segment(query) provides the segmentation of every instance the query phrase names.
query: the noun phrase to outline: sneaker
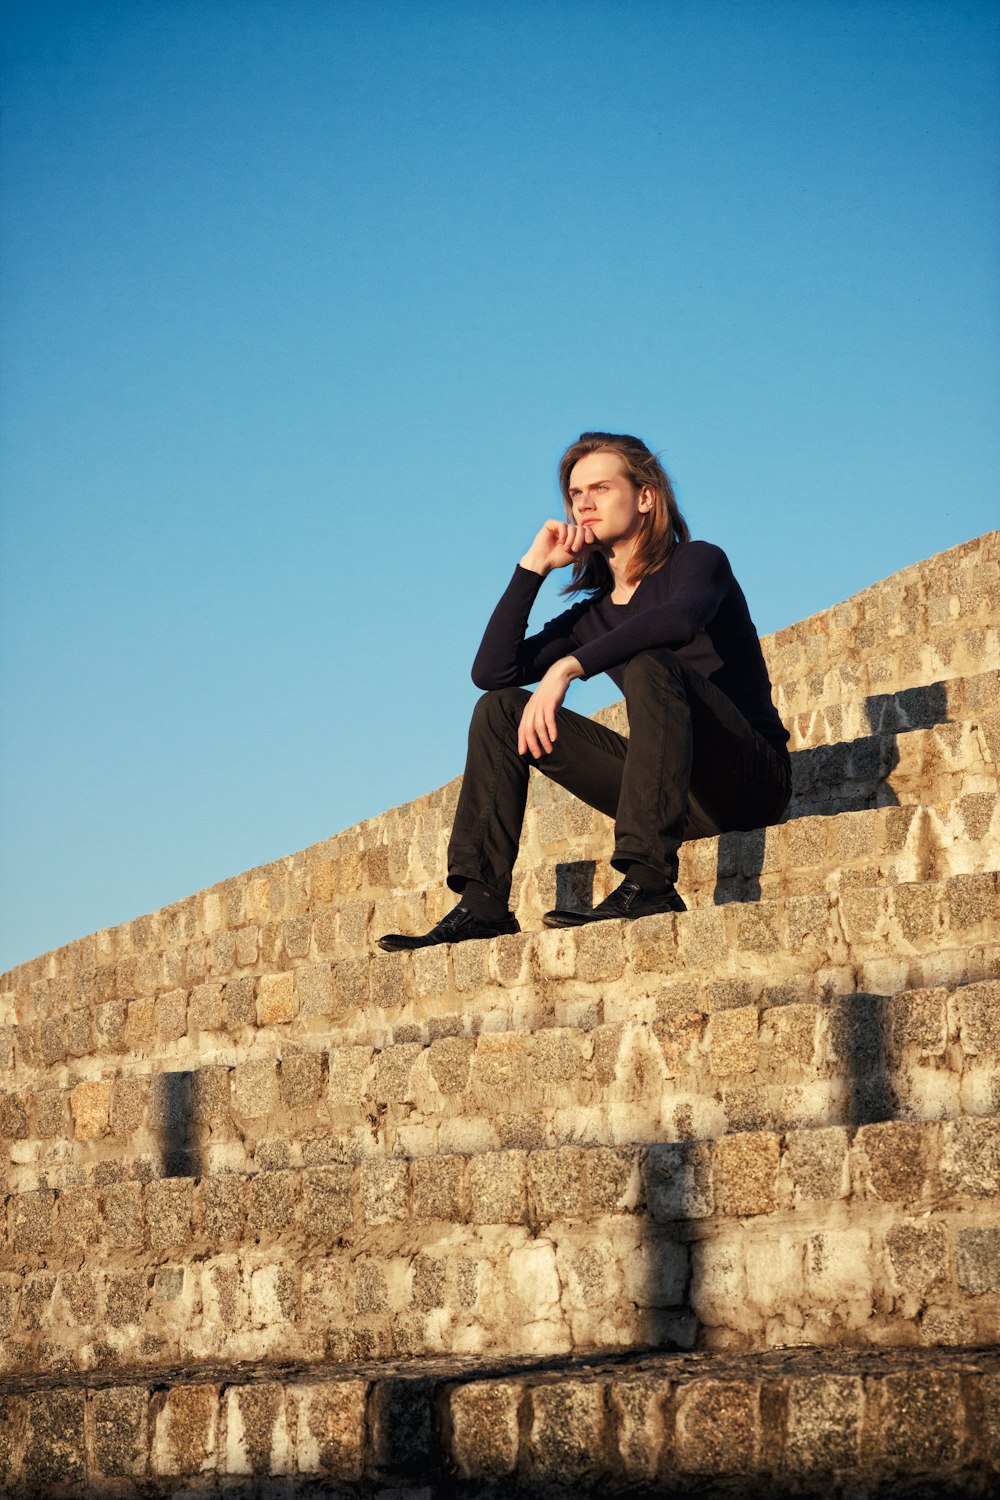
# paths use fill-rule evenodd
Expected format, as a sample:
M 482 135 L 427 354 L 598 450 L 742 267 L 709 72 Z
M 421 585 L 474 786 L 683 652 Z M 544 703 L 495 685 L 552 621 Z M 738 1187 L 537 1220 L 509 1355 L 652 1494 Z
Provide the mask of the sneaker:
M 515 917 L 509 913 L 499 920 L 486 919 L 475 915 L 465 906 L 458 905 L 442 919 L 427 934 L 416 936 L 392 933 L 384 935 L 377 940 L 379 947 L 387 952 L 406 951 L 440 944 L 453 943 L 474 939 L 489 939 L 500 935 L 515 934 L 521 930 Z
M 545 914 L 543 920 L 545 926 L 551 928 L 576 926 L 609 919 L 633 920 L 655 914 L 687 911 L 685 904 L 672 885 L 659 892 L 648 892 L 634 881 L 627 878 L 591 911 L 577 911 L 566 909 L 555 909 Z

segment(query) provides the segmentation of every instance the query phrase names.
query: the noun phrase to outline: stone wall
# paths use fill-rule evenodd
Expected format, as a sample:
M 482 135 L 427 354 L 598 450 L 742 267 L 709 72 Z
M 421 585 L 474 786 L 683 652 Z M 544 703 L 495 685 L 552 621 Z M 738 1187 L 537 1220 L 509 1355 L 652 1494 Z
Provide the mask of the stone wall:
M 897 1481 L 985 1495 L 997 1478 L 997 1330 L 1000 1325 L 1000 798 L 1000 533 L 918 565 L 764 642 L 780 711 L 792 734 L 794 799 L 782 826 L 685 845 L 679 882 L 688 913 L 556 932 L 538 929 L 546 906 L 607 889 L 610 823 L 535 777 L 515 886 L 523 933 L 489 942 L 385 956 L 371 946 L 379 931 L 431 923 L 448 908 L 443 859 L 457 782 L 292 856 L 25 964 L 1 978 L 0 1493 L 118 1493 L 225 1493 L 249 1474 L 275 1494 L 303 1493 L 323 1475 L 343 1494 L 479 1495 L 493 1479 L 524 1495 L 556 1483 L 692 1494 L 715 1478 L 735 1492 L 896 1493 Z M 624 730 L 621 704 L 600 715 Z

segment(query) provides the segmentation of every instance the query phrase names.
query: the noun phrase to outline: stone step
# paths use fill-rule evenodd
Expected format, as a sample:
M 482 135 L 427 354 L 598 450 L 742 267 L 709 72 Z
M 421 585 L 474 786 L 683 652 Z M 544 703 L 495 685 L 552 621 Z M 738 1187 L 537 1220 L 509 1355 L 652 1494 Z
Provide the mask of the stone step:
M 287 975 L 305 964 L 316 984 L 331 961 L 367 960 L 376 934 L 388 930 L 421 931 L 438 919 L 455 899 L 428 870 L 410 871 L 419 889 L 396 891 L 377 900 L 361 897 L 270 922 L 246 921 L 236 929 L 220 927 L 209 936 L 158 953 L 128 957 L 0 994 L 0 1057 L 10 1066 L 89 1055 L 97 1047 L 115 1048 L 113 1034 L 125 1027 L 125 1006 L 140 1013 L 145 1001 L 167 1011 L 179 1008 L 193 990 L 241 975 L 257 985 L 269 973 L 267 989 L 290 984 Z M 951 875 L 976 875 L 1000 862 L 1000 801 L 995 793 L 974 793 L 942 807 L 884 807 L 827 818 L 800 819 L 768 829 L 691 842 L 683 847 L 680 886 L 691 907 L 834 891 L 847 885 L 914 883 Z M 543 845 L 537 836 L 527 844 L 515 874 L 518 905 L 525 928 L 540 927 L 542 913 L 554 904 L 575 904 L 592 893 L 598 899 L 618 878 L 604 861 L 551 858 L 557 845 Z M 563 854 L 580 854 L 584 846 L 565 840 Z
M 460 781 L 456 779 L 438 790 L 286 858 L 252 870 L 166 908 L 66 945 L 0 976 L 0 1020 L 59 1013 L 73 1007 L 75 994 L 81 989 L 103 999 L 151 992 L 161 980 L 190 968 L 188 949 L 212 948 L 212 966 L 254 966 L 277 933 L 287 940 L 289 956 L 309 941 L 298 930 L 319 921 L 337 927 L 333 907 L 367 895 L 370 899 L 410 877 L 411 866 L 427 871 L 427 879 L 439 879 L 447 833 L 453 819 Z M 812 813 L 822 798 L 818 774 L 841 787 L 846 802 L 887 800 L 882 772 L 899 753 L 904 773 L 898 799 L 911 801 L 921 783 L 910 775 L 921 755 L 927 754 L 925 801 L 949 799 L 958 790 L 989 790 L 991 767 L 1000 762 L 1000 671 L 993 669 L 974 677 L 941 682 L 861 703 L 813 708 L 793 724 L 793 747 L 827 745 L 828 760 L 802 761 L 801 811 Z M 937 730 L 934 746 L 893 745 L 893 735 L 902 741 L 907 730 Z M 595 717 L 626 729 L 623 705 L 618 704 Z M 544 806 L 546 782 L 535 777 L 531 806 Z M 880 745 L 847 746 L 850 739 L 870 739 L 876 734 Z M 589 819 L 589 811 L 576 803 L 576 818 Z M 976 721 L 956 728 L 944 720 Z
M 820 1003 L 858 993 L 891 995 L 903 990 L 984 980 L 1000 974 L 1000 923 L 997 871 L 934 882 L 857 887 L 749 904 L 734 903 L 637 922 L 522 934 L 481 943 L 296 966 L 278 973 L 207 981 L 132 1001 L 116 1000 L 12 1031 L 15 1065 L 7 1072 L 9 1095 L 0 1095 L 0 1137 L 12 1140 L 11 1158 L 28 1164 L 26 1109 L 17 1094 L 88 1085 L 79 1097 L 108 1112 L 115 1073 L 179 1074 L 210 1064 L 266 1063 L 318 1045 L 383 1047 L 486 1032 L 525 1032 L 553 1026 L 592 1028 L 603 1024 L 664 1022 L 682 1013 L 730 1007 Z M 40 1120 L 62 1106 L 31 1103 Z
M 151 1381 L 139 1371 L 62 1378 L 58 1385 L 25 1379 L 7 1382 L 0 1420 L 1 1493 L 18 1500 L 49 1493 L 99 1500 L 108 1496 L 335 1495 L 343 1500 L 542 1500 L 546 1497 L 726 1495 L 738 1500 L 795 1495 L 825 1500 L 833 1493 L 858 1497 L 988 1497 L 1000 1484 L 1000 1353 L 993 1348 L 975 1351 L 793 1350 L 759 1356 L 701 1353 L 649 1353 L 564 1361 L 558 1366 L 465 1359 L 396 1362 L 390 1367 L 328 1365 L 270 1373 L 232 1363 Z
M 994 669 L 1000 657 L 1000 628 L 994 619 L 992 624 L 971 629 L 957 629 L 953 634 L 930 641 L 918 638 L 898 638 L 887 650 L 874 652 L 867 659 L 842 661 L 839 665 L 819 669 L 794 679 L 784 677 L 772 682 L 774 704 L 783 723 L 817 705 L 856 704 L 916 690 L 926 696 L 926 685 L 977 675 Z
M 791 735 L 794 795 L 790 814 L 795 815 L 803 795 L 825 813 L 839 812 L 845 806 L 891 802 L 890 790 L 898 801 L 943 801 L 966 790 L 983 790 L 995 786 L 1000 752 L 1000 669 L 993 667 L 985 671 L 852 700 L 810 704 L 806 710 L 785 719 Z M 458 777 L 436 791 L 348 830 L 329 845 L 325 856 L 333 861 L 332 880 L 338 890 L 375 890 L 399 880 L 411 861 L 439 867 L 461 785 Z M 528 815 L 552 801 L 575 801 L 539 775 L 530 782 Z M 623 700 L 595 713 L 595 720 L 627 736 L 630 731 Z M 597 816 L 594 827 L 604 826 Z
M 663 1021 L 447 1036 L 429 1042 L 285 1050 L 280 1057 L 209 1062 L 180 1073 L 105 1067 L 99 1080 L 10 1092 L 0 1102 L 0 1120 L 6 1189 L 13 1193 L 183 1172 L 193 1175 L 308 1165 L 332 1150 L 348 1157 L 430 1155 L 530 1147 L 706 1139 L 733 1131 L 837 1126 L 890 1118 L 927 1120 L 991 1114 L 1000 1106 L 1000 980 L 961 987 L 912 991 L 892 996 L 852 995 L 816 1002 L 682 1011 Z
M 297 1360 L 463 1352 L 548 1355 L 653 1344 L 745 1349 L 800 1344 L 982 1343 L 995 1334 L 1000 1316 L 1000 1116 L 929 1123 L 884 1122 L 856 1128 L 732 1134 L 709 1141 L 491 1152 L 412 1159 L 368 1158 L 313 1167 L 19 1194 L 5 1200 L 7 1233 L 0 1257 L 0 1314 L 6 1331 L 0 1355 L 7 1370 L 225 1359 Z

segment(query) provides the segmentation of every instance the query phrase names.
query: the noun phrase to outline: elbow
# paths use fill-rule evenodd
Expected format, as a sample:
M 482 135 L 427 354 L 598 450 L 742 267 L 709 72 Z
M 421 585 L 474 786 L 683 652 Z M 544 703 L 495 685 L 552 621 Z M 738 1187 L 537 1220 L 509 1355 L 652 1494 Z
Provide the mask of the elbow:
M 495 673 L 491 673 L 486 667 L 477 660 L 473 665 L 471 675 L 473 683 L 479 691 L 490 691 L 503 685 Z

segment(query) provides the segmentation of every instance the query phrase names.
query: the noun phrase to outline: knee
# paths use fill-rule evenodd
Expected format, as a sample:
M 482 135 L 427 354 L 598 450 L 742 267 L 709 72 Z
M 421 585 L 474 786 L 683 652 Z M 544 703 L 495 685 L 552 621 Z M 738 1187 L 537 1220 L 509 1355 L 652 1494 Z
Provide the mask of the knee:
M 683 680 L 683 671 L 679 657 L 674 652 L 664 648 L 641 652 L 631 658 L 625 666 L 623 675 L 626 697 L 630 691 L 641 691 L 644 685 L 651 684 L 661 685 L 668 681 L 678 683 Z
M 522 688 L 500 688 L 485 692 L 477 701 L 473 710 L 472 723 L 473 728 L 492 728 L 509 723 L 518 724 L 528 695 Z

